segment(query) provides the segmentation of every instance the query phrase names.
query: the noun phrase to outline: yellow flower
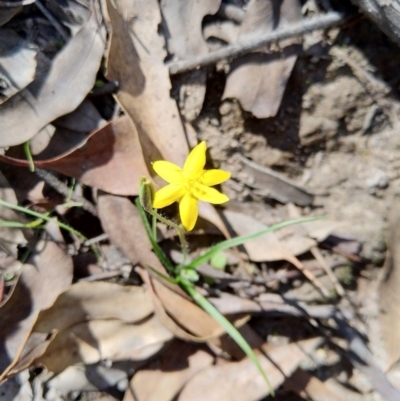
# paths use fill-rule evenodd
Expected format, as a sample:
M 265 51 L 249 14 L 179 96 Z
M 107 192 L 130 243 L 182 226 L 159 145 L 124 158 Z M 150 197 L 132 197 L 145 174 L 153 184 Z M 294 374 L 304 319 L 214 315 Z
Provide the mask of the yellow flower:
M 216 204 L 221 204 L 228 201 L 229 198 L 215 189 L 210 187 L 221 183 L 229 179 L 231 175 L 230 173 L 219 169 L 204 170 L 206 159 L 206 143 L 203 141 L 193 148 L 184 164 L 183 169 L 173 163 L 166 161 L 157 161 L 153 163 L 153 168 L 159 176 L 170 184 L 155 192 L 153 207 L 157 209 L 166 207 L 170 205 L 174 202 L 179 202 L 179 211 L 182 224 L 187 231 L 191 231 L 196 223 L 198 215 L 198 200 Z

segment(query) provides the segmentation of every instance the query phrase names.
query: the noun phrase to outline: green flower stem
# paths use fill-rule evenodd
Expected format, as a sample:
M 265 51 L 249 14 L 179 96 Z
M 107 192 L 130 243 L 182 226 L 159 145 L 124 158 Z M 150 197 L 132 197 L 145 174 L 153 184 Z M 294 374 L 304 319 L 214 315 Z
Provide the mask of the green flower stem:
M 185 231 L 181 223 L 180 225 L 179 225 L 164 217 L 157 213 L 155 209 L 149 208 L 144 207 L 144 205 L 140 205 L 144 208 L 145 211 L 158 220 L 168 226 L 169 226 L 177 231 L 178 235 L 180 241 L 183 254 L 183 256 L 184 262 L 187 258 L 188 254 L 188 246 L 184 233 Z
M 23 145 L 24 152 L 28 161 L 29 165 L 29 169 L 32 173 L 33 172 L 35 171 L 35 167 L 32 155 L 30 149 L 30 141 L 26 141 Z
M 175 268 L 165 254 L 158 244 L 156 238 L 147 218 L 145 211 L 138 197 L 135 202 L 136 205 L 143 224 L 152 246 L 154 251 L 161 262 L 170 274 L 175 274 Z

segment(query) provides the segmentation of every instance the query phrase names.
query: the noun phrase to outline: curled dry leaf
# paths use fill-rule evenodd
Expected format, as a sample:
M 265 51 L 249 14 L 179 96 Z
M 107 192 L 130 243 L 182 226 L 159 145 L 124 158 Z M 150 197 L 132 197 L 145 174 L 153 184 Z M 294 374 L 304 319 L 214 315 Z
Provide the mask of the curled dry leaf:
M 122 117 L 112 121 L 90 135 L 85 141 L 66 153 L 47 160 L 35 160 L 36 167 L 53 170 L 78 179 L 84 184 L 116 194 L 123 195 L 137 195 L 139 187 L 140 177 L 149 176 L 135 128 L 128 117 Z M 28 164 L 26 160 L 0 155 L 0 160 L 18 166 L 27 166 Z
M 254 364 L 248 357 L 241 361 L 218 366 L 212 366 L 203 370 L 192 379 L 183 389 L 178 399 L 180 401 L 195 401 L 199 400 L 216 401 L 256 401 L 268 395 L 269 391 L 268 386 Z M 278 347 L 266 352 L 267 357 L 258 352 L 258 358 L 273 388 L 275 389 L 297 368 L 301 361 L 321 343 L 322 338 L 315 338 L 313 339 L 301 341 Z
M 250 112 L 258 118 L 266 118 L 275 116 L 279 108 L 285 88 L 299 52 L 298 39 L 289 39 L 284 42 L 285 47 L 280 53 L 265 54 L 265 48 L 257 53 L 253 53 L 237 59 L 232 62 L 232 70 L 228 77 L 223 98 L 237 98 L 245 110 Z M 301 3 L 297 0 L 283 0 L 278 3 L 270 1 L 258 0 L 250 0 L 240 31 L 238 42 L 242 41 L 252 36 L 267 32 L 301 20 Z
M 139 401 L 172 401 L 184 385 L 197 373 L 212 364 L 214 358 L 207 352 L 196 345 L 176 340 L 167 347 L 158 359 L 147 367 L 137 372 L 132 379 L 124 397 L 124 401 L 132 400 Z
M 26 41 L 20 37 L 12 29 L 0 29 L 0 77 L 1 81 L 0 104 L 23 89 L 33 81 L 37 64 L 36 58 L 37 54 L 36 50 Z
M 58 296 L 70 286 L 72 279 L 72 259 L 57 245 L 49 240 L 38 242 L 28 263 L 22 266 L 21 276 L 11 297 L 8 301 L 0 310 L 0 319 L 2 323 L 2 329 L 0 333 L 0 341 L 4 346 L 1 351 L 0 358 L 0 380 L 5 378 L 9 370 L 17 363 L 40 312 L 52 306 Z
M 183 127 L 175 101 L 170 96 L 171 85 L 168 70 L 164 63 L 166 55 L 164 38 L 158 33 L 158 27 L 161 22 L 161 16 L 158 0 L 138 0 L 134 2 L 123 0 L 107 0 L 107 7 L 112 29 L 112 34 L 109 51 L 107 58 L 107 79 L 118 81 L 120 90 L 117 95 L 117 99 L 136 126 L 145 156 L 146 161 L 154 161 L 164 159 L 182 166 L 188 154 L 188 148 Z
M 97 18 L 97 13 L 93 11 L 90 17 L 78 32 L 57 55 L 53 60 L 49 71 L 43 73 L 22 91 L 0 106 L 0 117 L 2 121 L 2 131 L 0 137 L 0 147 L 6 147 L 20 144 L 30 139 L 51 121 L 74 110 L 82 101 L 93 86 L 99 68 L 105 45 L 104 30 Z

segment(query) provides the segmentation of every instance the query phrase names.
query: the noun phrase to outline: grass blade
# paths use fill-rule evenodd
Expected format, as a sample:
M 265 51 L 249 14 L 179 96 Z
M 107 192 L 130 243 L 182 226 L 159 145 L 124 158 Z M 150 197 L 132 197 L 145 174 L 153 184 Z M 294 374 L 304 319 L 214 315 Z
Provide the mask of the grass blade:
M 315 221 L 323 219 L 325 217 L 306 217 L 302 218 L 284 221 L 285 222 L 278 223 L 258 232 L 246 235 L 233 238 L 219 243 L 215 245 L 202 255 L 195 259 L 184 268 L 187 269 L 194 269 L 211 259 L 216 253 L 220 252 L 229 248 L 241 245 L 248 241 L 255 239 L 261 236 L 266 234 L 288 226 L 302 223 Z
M 210 301 L 199 293 L 197 291 L 193 285 L 180 277 L 179 282 L 184 289 L 201 308 L 212 317 L 224 328 L 226 332 L 237 344 L 255 365 L 263 377 L 270 390 L 270 394 L 274 397 L 274 390 L 266 374 L 253 350 L 239 331 L 233 326 L 231 322 L 216 309 L 210 302 Z

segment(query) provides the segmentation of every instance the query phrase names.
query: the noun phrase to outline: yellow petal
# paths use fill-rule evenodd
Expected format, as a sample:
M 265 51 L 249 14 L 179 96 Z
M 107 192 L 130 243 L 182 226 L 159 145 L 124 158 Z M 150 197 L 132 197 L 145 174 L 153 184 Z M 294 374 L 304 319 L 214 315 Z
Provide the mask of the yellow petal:
M 206 159 L 206 149 L 207 149 L 205 141 L 203 141 L 193 148 L 185 162 L 183 169 L 186 178 L 194 179 L 198 178 L 203 171 L 205 165 Z
M 166 207 L 172 204 L 173 202 L 178 201 L 183 197 L 186 191 L 184 187 L 180 185 L 169 184 L 156 192 L 154 196 L 153 207 L 157 209 Z
M 202 201 L 203 201 L 215 204 L 220 204 L 229 201 L 229 199 L 226 195 L 221 193 L 217 190 L 201 184 L 197 183 L 192 186 L 191 191 L 193 196 Z
M 207 186 L 213 186 L 221 183 L 227 180 L 231 177 L 230 173 L 223 170 L 217 169 L 213 169 L 209 170 L 205 170 L 199 180 L 201 183 Z
M 152 166 L 155 171 L 160 177 L 166 181 L 171 184 L 180 184 L 182 181 L 182 169 L 178 166 L 173 163 L 166 161 L 157 161 L 152 164 Z
M 197 220 L 198 214 L 198 202 L 194 197 L 189 194 L 185 194 L 181 200 L 179 204 L 179 210 L 182 224 L 187 231 L 191 231 L 194 227 Z

